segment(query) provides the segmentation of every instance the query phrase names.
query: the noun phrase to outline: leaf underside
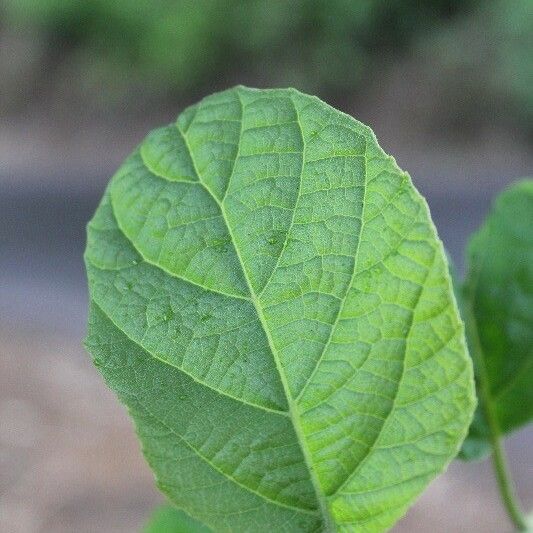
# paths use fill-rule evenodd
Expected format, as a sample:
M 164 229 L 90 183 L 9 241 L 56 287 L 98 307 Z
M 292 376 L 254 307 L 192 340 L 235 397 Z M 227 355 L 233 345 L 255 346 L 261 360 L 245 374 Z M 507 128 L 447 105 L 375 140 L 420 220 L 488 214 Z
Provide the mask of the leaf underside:
M 493 404 L 492 410 L 502 433 L 508 433 L 528 423 L 533 417 L 533 235 L 533 180 L 524 180 L 501 194 L 484 224 L 472 238 L 468 248 L 469 268 L 463 293 L 466 304 L 471 305 L 482 350 L 482 355 L 489 384 L 490 397 Z M 462 457 L 466 459 L 478 459 L 490 451 L 490 437 L 482 406 L 480 405 L 462 449 Z
M 159 487 L 175 505 L 216 531 L 381 531 L 393 525 L 427 484 L 456 456 L 474 407 L 472 372 L 441 246 L 425 205 L 408 177 L 378 145 L 371 129 L 314 98 L 291 89 L 257 90 L 239 87 L 211 96 L 182 112 L 176 123 L 152 132 L 116 173 L 89 227 L 86 260 L 91 296 L 89 333 L 86 344 L 107 382 L 128 408 Z

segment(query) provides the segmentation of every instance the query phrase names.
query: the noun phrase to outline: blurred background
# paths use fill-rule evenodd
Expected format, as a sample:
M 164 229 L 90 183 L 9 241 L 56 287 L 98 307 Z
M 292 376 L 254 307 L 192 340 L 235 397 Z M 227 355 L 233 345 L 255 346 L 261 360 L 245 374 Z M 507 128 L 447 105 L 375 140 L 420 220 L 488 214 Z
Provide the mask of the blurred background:
M 254 86 L 291 86 L 316 95 L 373 127 L 384 150 L 393 155 L 428 199 L 439 233 L 460 271 L 463 267 L 463 249 L 469 234 L 481 223 L 496 192 L 518 178 L 533 173 L 533 2 L 529 0 L 293 0 L 189 0 L 0 0 L 0 531 L 8 533 L 125 532 L 138 531 L 153 505 L 160 501 L 126 415 L 100 379 L 80 344 L 85 332 L 87 297 L 82 257 L 86 227 L 107 182 L 119 164 L 150 129 L 172 121 L 185 106 L 210 93 L 238 83 Z M 393 531 L 398 532 L 499 532 L 512 531 L 500 505 L 489 462 L 465 464 L 456 462 L 429 489 Z M 527 507 L 533 506 L 532 429 L 515 434 L 506 445 L 521 497 Z

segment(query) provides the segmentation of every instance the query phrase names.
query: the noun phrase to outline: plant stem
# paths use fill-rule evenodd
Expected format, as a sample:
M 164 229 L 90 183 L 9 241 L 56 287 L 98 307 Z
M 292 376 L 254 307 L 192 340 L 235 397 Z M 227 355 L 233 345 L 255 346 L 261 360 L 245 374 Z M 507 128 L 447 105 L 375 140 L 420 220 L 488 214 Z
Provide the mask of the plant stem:
M 491 396 L 490 385 L 476 322 L 471 301 L 469 298 L 463 307 L 466 312 L 465 321 L 466 331 L 469 343 L 469 347 L 477 369 L 478 390 L 481 402 L 488 425 L 492 450 L 492 459 L 501 497 L 509 517 L 518 531 L 527 531 L 527 524 L 516 497 L 511 474 L 509 470 L 501 438 L 501 432 Z
M 491 429 L 491 442 L 493 450 L 493 463 L 501 496 L 510 518 L 519 531 L 527 531 L 527 524 L 520 508 L 515 494 L 513 481 L 508 467 L 500 435 L 494 434 Z

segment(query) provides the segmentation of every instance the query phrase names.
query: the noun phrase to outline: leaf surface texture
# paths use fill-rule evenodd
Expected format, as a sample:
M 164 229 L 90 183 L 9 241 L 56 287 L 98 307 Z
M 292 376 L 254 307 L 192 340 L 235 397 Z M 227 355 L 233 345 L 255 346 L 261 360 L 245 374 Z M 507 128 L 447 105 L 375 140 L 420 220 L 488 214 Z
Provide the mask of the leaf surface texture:
M 291 89 L 257 90 L 239 87 L 210 96 L 181 113 L 176 123 L 152 132 L 116 173 L 89 227 L 86 260 L 92 301 L 87 345 L 109 385 L 128 407 L 160 489 L 179 507 L 215 531 L 382 531 L 394 524 L 416 497 L 456 454 L 474 410 L 472 372 L 441 246 L 423 200 L 393 159 L 383 152 L 369 128 L 318 100 Z

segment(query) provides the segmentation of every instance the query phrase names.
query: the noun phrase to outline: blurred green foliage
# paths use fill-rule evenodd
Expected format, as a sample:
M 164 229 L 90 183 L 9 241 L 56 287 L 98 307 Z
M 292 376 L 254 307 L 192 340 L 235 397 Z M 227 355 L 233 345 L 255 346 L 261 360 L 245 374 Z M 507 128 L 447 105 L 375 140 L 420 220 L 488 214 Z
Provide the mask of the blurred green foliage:
M 309 89 L 345 90 L 357 82 L 373 57 L 385 50 L 398 50 L 410 42 L 413 37 L 462 11 L 472 0 L 432 0 L 428 2 L 375 0 L 198 0 L 157 1 L 137 0 L 6 0 L 4 4 L 7 20 L 44 34 L 50 47 L 63 54 L 74 49 L 83 68 L 115 76 L 150 78 L 154 86 L 180 90 L 187 90 L 198 84 L 232 71 L 244 71 L 273 83 L 295 84 Z
M 442 98 L 446 100 L 443 110 L 456 109 L 456 112 L 471 114 L 474 109 L 479 113 L 491 113 L 496 102 L 510 120 L 517 120 L 529 130 L 533 130 L 533 0 L 487 0 L 472 12 L 440 28 L 425 39 L 422 44 L 435 69 L 435 83 L 441 87 Z
M 187 94 L 208 84 L 221 87 L 238 82 L 260 85 L 292 86 L 321 95 L 344 94 L 356 90 L 390 59 L 411 48 L 422 50 L 427 55 L 432 84 L 444 87 L 444 111 L 451 108 L 462 114 L 464 105 L 482 114 L 483 101 L 511 103 L 517 120 L 530 125 L 533 117 L 533 2 L 529 0 L 395 0 L 25 0 L 3 0 L 1 6 L 3 25 L 22 29 L 44 44 L 47 56 L 46 68 L 64 65 L 82 85 L 105 88 L 105 98 L 111 99 L 126 88 L 140 86 L 151 94 Z

